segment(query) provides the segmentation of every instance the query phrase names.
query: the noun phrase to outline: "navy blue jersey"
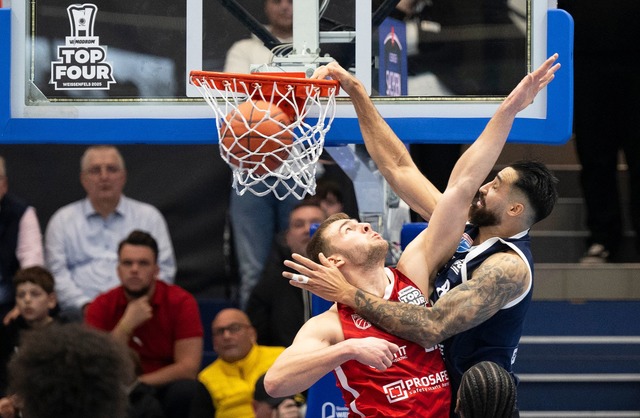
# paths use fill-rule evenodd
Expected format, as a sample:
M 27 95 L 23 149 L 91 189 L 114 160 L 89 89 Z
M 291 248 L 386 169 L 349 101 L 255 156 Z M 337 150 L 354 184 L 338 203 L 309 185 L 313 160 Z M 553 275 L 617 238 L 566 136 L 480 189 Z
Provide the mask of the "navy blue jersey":
M 531 300 L 533 280 L 533 263 L 530 246 L 528 230 L 506 239 L 494 237 L 477 246 L 461 245 L 453 257 L 437 274 L 432 299 L 434 303 L 449 290 L 470 279 L 474 270 L 488 257 L 496 253 L 513 250 L 528 264 L 531 279 L 529 287 L 523 295 L 506 305 L 492 317 L 475 327 L 451 337 L 443 342 L 446 366 L 451 380 L 453 394 L 457 393 L 462 374 L 473 365 L 484 360 L 492 361 L 502 366 L 513 375 L 512 365 L 515 361 L 519 341 L 522 333 L 523 323 Z M 461 243 L 472 241 L 478 232 L 475 226 L 468 224 L 465 230 L 465 235 Z

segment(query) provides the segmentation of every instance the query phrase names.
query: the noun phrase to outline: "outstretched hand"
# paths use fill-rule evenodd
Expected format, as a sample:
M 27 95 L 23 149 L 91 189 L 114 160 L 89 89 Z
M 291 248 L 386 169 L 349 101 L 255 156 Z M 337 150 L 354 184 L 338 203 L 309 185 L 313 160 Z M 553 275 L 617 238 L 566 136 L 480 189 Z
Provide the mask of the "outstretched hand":
M 300 275 L 285 271 L 281 274 L 290 281 L 291 285 L 307 290 L 316 295 L 326 300 L 348 304 L 354 299 L 349 295 L 355 292 L 356 288 L 348 283 L 338 268 L 334 265 L 321 253 L 319 254 L 320 264 L 313 261 L 308 258 L 296 253 L 291 256 L 296 261 L 288 260 L 283 261 L 286 266 L 300 272 Z
M 553 80 L 557 71 L 561 65 L 555 61 L 559 58 L 557 53 L 550 57 L 539 67 L 534 71 L 526 75 L 505 100 L 505 105 L 513 106 L 515 111 L 518 112 L 523 110 L 532 103 L 537 94 Z

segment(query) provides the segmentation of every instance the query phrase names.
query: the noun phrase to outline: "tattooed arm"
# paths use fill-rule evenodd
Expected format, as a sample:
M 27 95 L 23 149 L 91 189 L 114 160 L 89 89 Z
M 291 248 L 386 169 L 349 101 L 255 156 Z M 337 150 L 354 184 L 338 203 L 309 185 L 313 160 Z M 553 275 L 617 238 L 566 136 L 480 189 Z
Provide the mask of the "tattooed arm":
M 511 252 L 493 254 L 475 270 L 471 279 L 446 293 L 431 307 L 426 307 L 387 301 L 357 289 L 354 299 L 350 304 L 359 314 L 388 332 L 419 344 L 425 347 L 430 347 L 454 335 L 474 327 L 487 320 L 508 303 L 522 295 L 529 287 L 530 278 L 526 264 L 519 256 Z

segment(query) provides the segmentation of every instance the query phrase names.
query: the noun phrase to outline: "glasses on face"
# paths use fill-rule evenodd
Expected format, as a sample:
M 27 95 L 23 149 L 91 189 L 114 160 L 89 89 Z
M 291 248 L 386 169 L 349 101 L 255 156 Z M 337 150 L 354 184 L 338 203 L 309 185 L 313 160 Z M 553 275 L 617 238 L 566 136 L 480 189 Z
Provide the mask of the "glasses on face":
M 211 331 L 214 337 L 218 337 L 223 336 L 226 331 L 227 331 L 232 335 L 234 335 L 238 333 L 242 330 L 249 327 L 249 325 L 238 323 L 233 323 L 226 327 L 221 327 L 215 328 Z
M 96 166 L 91 166 L 85 170 L 86 173 L 92 176 L 98 176 L 102 173 L 104 168 L 104 172 L 105 170 L 107 174 L 111 175 L 119 173 L 122 170 L 120 166 L 114 165 L 104 165 L 102 166 L 98 165 Z

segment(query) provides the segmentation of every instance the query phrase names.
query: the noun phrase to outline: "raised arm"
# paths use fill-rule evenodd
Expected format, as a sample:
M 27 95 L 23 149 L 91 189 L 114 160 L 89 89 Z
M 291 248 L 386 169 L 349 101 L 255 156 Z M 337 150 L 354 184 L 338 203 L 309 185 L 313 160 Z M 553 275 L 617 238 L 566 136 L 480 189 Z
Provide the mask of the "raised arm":
M 404 251 L 398 263 L 398 268 L 420 286 L 427 287 L 430 294 L 431 281 L 440 267 L 448 261 L 458 245 L 468 217 L 469 206 L 478 190 L 495 164 L 504 146 L 517 114 L 531 104 L 538 93 L 552 81 L 556 71 L 561 67 L 556 62 L 558 55 L 554 54 L 543 63 L 538 69 L 524 77 L 500 105 L 480 135 L 455 164 L 445 191 L 432 215 L 428 228 L 416 237 Z
M 367 151 L 386 180 L 399 197 L 403 200 L 417 213 L 425 219 L 429 219 L 441 193 L 419 170 L 413 161 L 404 143 L 400 140 L 382 117 L 367 94 L 366 90 L 360 81 L 336 62 L 332 62 L 317 69 L 313 77 L 318 78 L 330 77 L 339 81 L 342 89 L 350 96 L 357 115 L 361 131 Z
M 554 54 L 535 71 L 525 76 L 498 108 L 479 137 L 459 159 L 450 177 L 449 185 L 439 201 L 428 228 L 416 237 L 404 251 L 398 263 L 398 268 L 429 294 L 430 279 L 450 257 L 459 241 L 468 215 L 468 207 L 477 191 L 495 163 L 505 143 L 517 113 L 526 108 L 541 90 L 553 80 L 555 72 L 561 67 L 556 62 L 558 55 Z M 337 269 L 332 269 L 329 264 L 319 265 L 299 255 L 294 255 L 294 261 L 286 261 L 286 265 L 313 279 L 307 284 L 291 282 L 295 287 L 300 287 L 328 300 L 340 302 L 358 310 L 361 315 L 356 299 L 357 289 L 346 281 Z M 376 114 L 364 117 L 381 118 L 367 97 L 363 98 L 358 92 L 359 99 L 353 102 L 362 106 L 361 112 Z M 341 84 L 347 92 L 357 90 L 351 83 L 359 84 L 351 75 L 340 72 L 331 73 L 335 78 L 342 77 Z M 291 273 L 283 273 L 283 277 L 292 278 Z M 378 299 L 379 304 L 394 304 Z M 341 68 L 334 66 L 327 66 L 328 69 Z M 388 135 L 393 135 L 387 125 Z M 372 112 L 365 112 L 370 105 Z M 366 127 L 372 123 L 365 123 Z

